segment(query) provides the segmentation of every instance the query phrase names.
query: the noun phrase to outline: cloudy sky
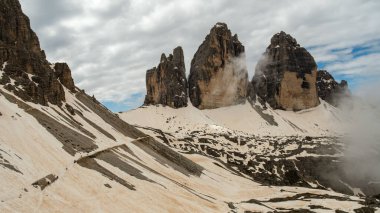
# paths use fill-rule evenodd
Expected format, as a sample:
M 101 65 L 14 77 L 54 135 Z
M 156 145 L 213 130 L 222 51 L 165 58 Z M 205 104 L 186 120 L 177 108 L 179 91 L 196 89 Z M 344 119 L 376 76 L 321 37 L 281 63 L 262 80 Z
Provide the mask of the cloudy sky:
M 191 58 L 215 22 L 226 22 L 232 32 L 238 34 L 240 40 L 245 46 L 250 79 L 252 77 L 256 63 L 268 45 L 272 35 L 282 30 L 292 35 L 300 44 L 308 49 L 318 63 L 320 69 L 328 69 L 338 80 L 347 79 L 353 92 L 361 84 L 380 81 L 380 1 L 374 0 L 264 0 L 241 0 L 235 1 L 223 0 L 81 0 L 21 0 L 24 12 L 30 17 L 32 26 L 39 36 L 42 48 L 46 51 L 49 61 L 54 62 L 58 61 L 67 62 L 71 67 L 76 85 L 94 95 L 113 111 L 124 111 L 142 105 L 145 94 L 145 71 L 158 64 L 161 53 L 170 53 L 177 46 L 182 46 L 185 54 L 187 72 L 189 70 Z

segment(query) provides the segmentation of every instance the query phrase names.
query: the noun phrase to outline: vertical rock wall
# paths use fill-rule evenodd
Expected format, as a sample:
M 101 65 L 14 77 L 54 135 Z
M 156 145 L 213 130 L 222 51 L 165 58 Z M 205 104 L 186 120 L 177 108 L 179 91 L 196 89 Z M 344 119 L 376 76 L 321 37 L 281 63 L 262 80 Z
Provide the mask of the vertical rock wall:
M 65 96 L 63 88 L 58 78 L 73 90 L 74 88 L 71 76 L 70 70 L 66 69 L 58 75 L 47 60 L 44 51 L 41 50 L 38 38 L 31 28 L 29 20 L 27 16 L 22 11 L 20 4 L 17 0 L 0 0 L 0 65 L 3 71 L 0 82 L 8 90 L 12 92 L 26 101 L 47 105 L 48 102 L 59 105 L 65 100 Z
M 251 99 L 258 97 L 260 101 L 268 103 L 272 108 L 288 110 L 301 110 L 311 108 L 319 105 L 319 101 L 316 84 L 317 74 L 317 66 L 311 54 L 304 48 L 300 46 L 294 38 L 284 32 L 280 32 L 272 37 L 271 42 L 256 67 L 255 74 L 249 87 L 249 94 Z
M 209 109 L 233 105 L 245 102 L 246 93 L 248 81 L 248 75 L 245 63 L 244 47 L 238 39 L 237 35 L 232 36 L 231 32 L 225 23 L 217 23 L 211 30 L 209 35 L 206 36 L 205 40 L 201 45 L 192 60 L 189 78 L 189 96 L 192 104 L 200 109 Z
M 166 105 L 175 108 L 186 107 L 188 99 L 187 90 L 187 83 L 185 71 L 184 56 L 183 51 L 181 47 L 178 47 L 173 50 L 173 54 L 171 54 L 167 57 L 163 53 L 161 57 L 160 63 L 157 68 L 153 68 L 147 71 L 146 76 L 146 82 L 147 94 L 144 103 L 145 105 L 158 104 Z

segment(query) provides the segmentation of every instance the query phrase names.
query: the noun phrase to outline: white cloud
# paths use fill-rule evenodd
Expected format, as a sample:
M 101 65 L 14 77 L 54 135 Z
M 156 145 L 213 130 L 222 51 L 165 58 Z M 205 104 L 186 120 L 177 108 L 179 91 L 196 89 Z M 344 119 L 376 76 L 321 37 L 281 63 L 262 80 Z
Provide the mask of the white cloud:
M 365 0 L 339 0 L 335 1 L 321 0 L 306 1 L 300 0 L 289 0 L 279 1 L 275 0 L 261 1 L 243 0 L 239 1 L 217 0 L 204 1 L 200 0 L 144 0 L 83 1 L 65 0 L 56 1 L 46 0 L 21 0 L 24 10 L 31 20 L 32 25 L 37 33 L 50 61 L 65 61 L 71 66 L 76 84 L 101 100 L 122 102 L 136 93 L 145 94 L 145 71 L 158 64 L 161 52 L 169 53 L 179 44 L 184 48 L 187 71 L 190 69 L 190 62 L 195 52 L 213 25 L 219 21 L 227 22 L 233 34 L 237 33 L 239 38 L 246 47 L 247 64 L 251 77 L 257 61 L 268 45 L 272 35 L 282 30 L 294 36 L 302 46 L 315 47 L 310 49 L 316 60 L 327 62 L 342 61 L 328 66 L 333 72 L 345 72 L 353 74 L 372 74 L 378 71 L 379 54 L 375 54 L 354 59 L 348 63 L 352 58 L 350 51 L 354 46 L 366 44 L 379 38 L 380 2 Z M 341 51 L 330 51 L 334 49 L 345 49 Z
M 380 69 L 380 53 L 375 53 L 377 54 L 372 54 L 357 58 L 352 58 L 351 60 L 333 63 L 332 64 L 327 66 L 327 70 L 332 71 L 330 72 L 338 74 L 343 75 L 354 75 L 375 76 L 380 76 L 379 67 Z

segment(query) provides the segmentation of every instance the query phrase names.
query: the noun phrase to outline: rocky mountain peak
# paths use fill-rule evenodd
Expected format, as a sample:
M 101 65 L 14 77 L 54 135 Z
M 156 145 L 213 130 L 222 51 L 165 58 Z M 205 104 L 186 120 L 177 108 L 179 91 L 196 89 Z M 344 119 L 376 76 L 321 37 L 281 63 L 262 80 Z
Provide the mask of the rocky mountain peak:
M 37 36 L 34 31 L 30 29 L 30 23 L 29 19 L 22 11 L 19 1 L 15 0 L 2 0 L 0 3 L 1 7 L 0 8 L 1 13 L 0 24 L 2 30 L 0 32 L 0 45 L 12 45 L 13 47 L 26 48 L 30 50 L 35 54 L 41 57 L 44 57 L 44 53 L 45 52 L 41 51 L 39 41 Z
M 280 32 L 273 36 L 270 44 L 256 66 L 255 73 L 249 88 L 249 95 L 253 100 L 257 96 L 263 103 L 267 102 L 270 106 L 276 109 L 295 110 L 300 110 L 314 107 L 319 104 L 316 85 L 317 71 L 317 65 L 314 59 L 306 49 L 300 46 L 294 38 L 284 32 Z
M 227 34 L 231 34 L 231 32 L 228 27 L 226 23 L 219 22 L 217 23 L 211 28 L 210 33 L 211 34 L 216 34 L 220 35 Z
M 71 77 L 71 72 L 67 65 L 63 66 L 58 65 L 58 74 L 54 68 L 46 59 L 45 53 L 40 47 L 39 41 L 37 36 L 31 28 L 29 19 L 22 11 L 20 3 L 16 0 L 1 0 L 0 5 L 0 66 L 2 66 L 0 83 L 4 85 L 4 88 L 12 92 L 24 100 L 40 104 L 45 105 L 49 102 L 53 104 L 61 105 L 61 102 L 65 100 L 65 95 L 62 84 L 74 92 L 74 84 Z
M 301 46 L 297 43 L 296 39 L 291 36 L 292 35 L 287 34 L 283 31 L 280 32 L 272 36 L 271 41 L 271 42 L 270 46 L 273 47 L 279 46 L 286 47 L 299 47 Z
M 245 61 L 244 47 L 238 39 L 237 35 L 233 36 L 225 23 L 217 23 L 210 31 L 194 56 L 192 60 L 189 78 L 189 94 L 192 104 L 200 109 L 209 109 L 233 105 L 245 102 L 247 80 L 248 76 Z
M 282 31 L 276 34 L 271 38 L 271 42 L 266 51 L 265 55 L 273 55 L 278 54 L 277 59 L 276 57 L 276 62 L 282 64 L 280 65 L 284 66 L 279 69 L 286 70 L 291 72 L 306 73 L 310 73 L 314 70 L 317 69 L 317 65 L 312 55 L 304 48 L 300 46 L 297 42 L 297 40 L 290 35 Z
M 343 80 L 340 83 L 336 82 L 334 78 L 328 71 L 324 70 L 319 70 L 317 74 L 317 80 L 318 96 L 320 97 L 327 102 L 334 106 L 338 106 L 340 101 L 344 98 L 346 98 L 350 96 L 350 94 L 347 81 Z
M 184 63 L 185 65 L 184 57 L 184 53 L 182 48 L 180 47 L 178 47 L 173 50 L 173 60 L 172 58 L 173 63 L 179 65 L 183 65 L 183 69 L 185 69 Z
M 146 76 L 146 82 L 147 94 L 144 103 L 145 105 L 158 104 L 166 105 L 174 108 L 178 108 L 187 106 L 187 83 L 185 71 L 184 56 L 183 51 L 181 47 L 178 47 L 173 50 L 173 54 L 170 54 L 167 58 L 164 52 L 161 56 L 160 62 L 157 68 L 155 67 L 147 71 Z

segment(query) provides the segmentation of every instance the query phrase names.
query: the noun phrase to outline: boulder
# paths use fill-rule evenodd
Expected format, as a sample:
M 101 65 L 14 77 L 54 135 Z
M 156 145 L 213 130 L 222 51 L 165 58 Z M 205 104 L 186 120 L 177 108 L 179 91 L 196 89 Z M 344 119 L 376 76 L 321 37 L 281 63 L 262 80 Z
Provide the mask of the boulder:
M 232 36 L 231 32 L 225 23 L 217 23 L 212 29 L 198 49 L 192 60 L 189 78 L 189 96 L 191 101 L 194 106 L 200 109 L 211 109 L 244 103 L 246 99 L 247 86 L 248 82 L 248 74 L 245 62 L 245 48 L 239 40 L 237 35 Z
M 170 54 L 167 58 L 165 54 L 161 54 L 161 59 L 159 64 L 157 68 L 155 67 L 147 71 L 146 76 L 146 82 L 147 94 L 145 98 L 144 105 L 151 105 L 160 104 L 176 108 L 186 107 L 188 99 L 187 90 L 187 83 L 186 76 L 185 72 L 184 55 L 183 51 L 181 47 L 178 47 L 173 50 L 173 54 Z
M 319 105 L 319 101 L 316 84 L 317 72 L 317 66 L 311 54 L 304 48 L 300 46 L 294 38 L 284 32 L 280 32 L 273 36 L 270 44 L 256 66 L 255 73 L 251 83 L 248 94 L 251 100 L 258 98 L 261 103 L 268 103 L 273 109 L 296 110 L 301 110 L 311 108 Z

